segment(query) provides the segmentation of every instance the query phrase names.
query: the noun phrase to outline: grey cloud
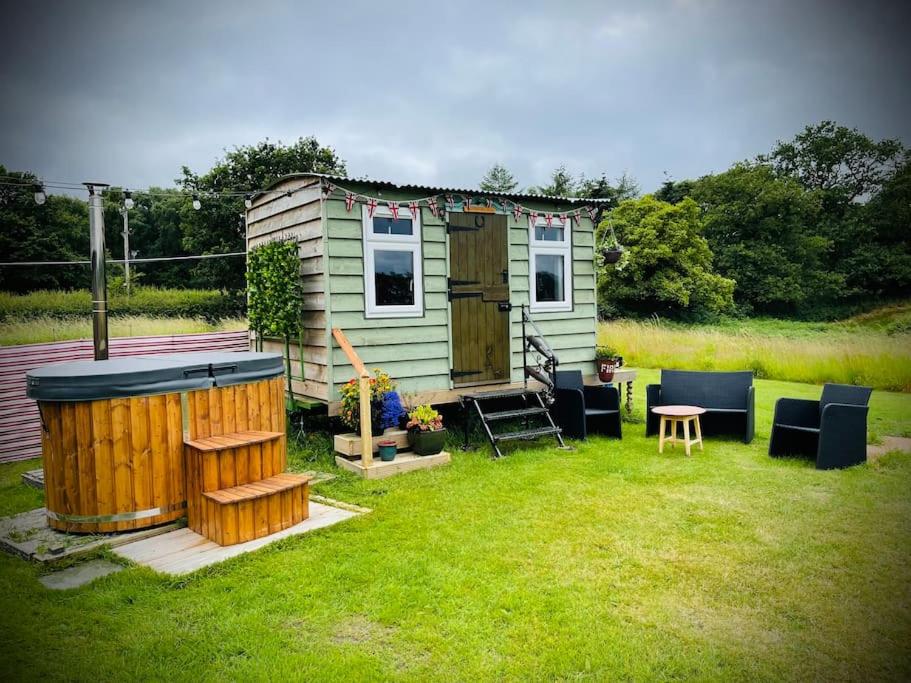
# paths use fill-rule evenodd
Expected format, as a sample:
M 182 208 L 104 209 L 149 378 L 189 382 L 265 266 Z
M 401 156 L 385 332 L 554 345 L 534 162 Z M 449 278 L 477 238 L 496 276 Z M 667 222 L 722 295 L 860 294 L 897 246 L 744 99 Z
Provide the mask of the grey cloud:
M 665 171 L 677 178 L 698 176 L 763 151 L 812 122 L 829 117 L 878 137 L 897 137 L 911 143 L 911 58 L 902 31 L 911 14 L 903 4 L 830 2 L 720 2 L 691 0 L 673 2 L 349 3 L 91 2 L 7 3 L 0 32 L 8 55 L 0 67 L 0 163 L 57 180 L 101 179 L 133 187 L 171 183 L 183 163 L 204 171 L 225 147 L 312 134 L 339 151 L 353 174 L 415 182 L 473 186 L 493 161 L 505 162 L 525 185 L 541 183 L 559 162 L 587 175 L 632 173 L 647 191 L 659 185 Z

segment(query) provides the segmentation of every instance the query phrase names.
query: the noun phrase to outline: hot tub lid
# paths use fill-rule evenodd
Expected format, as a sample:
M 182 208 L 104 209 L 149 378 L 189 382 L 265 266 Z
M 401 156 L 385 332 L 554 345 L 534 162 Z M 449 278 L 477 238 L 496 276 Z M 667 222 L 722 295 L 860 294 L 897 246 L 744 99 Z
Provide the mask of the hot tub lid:
M 210 368 L 210 375 L 214 381 L 214 385 L 219 387 L 254 382 L 282 375 L 284 371 L 283 356 L 277 353 L 255 352 L 196 352 L 184 354 L 175 354 L 162 356 L 166 358 L 183 359 L 207 363 Z
M 53 364 L 27 371 L 27 396 L 40 401 L 86 401 L 177 392 L 207 388 L 213 385 L 209 364 L 197 359 L 181 359 L 173 356 L 133 356 L 100 361 L 79 361 Z
M 80 361 L 48 365 L 27 372 L 27 396 L 40 401 L 85 401 L 186 391 L 253 382 L 281 375 L 283 371 L 283 356 L 273 353 L 247 352 L 199 352 L 193 353 L 127 357 L 100 361 Z

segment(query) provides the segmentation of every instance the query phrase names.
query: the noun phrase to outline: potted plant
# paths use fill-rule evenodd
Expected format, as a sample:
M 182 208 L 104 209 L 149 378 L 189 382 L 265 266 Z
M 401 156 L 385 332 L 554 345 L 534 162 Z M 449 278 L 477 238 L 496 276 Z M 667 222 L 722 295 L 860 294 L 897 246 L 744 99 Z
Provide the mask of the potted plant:
M 445 440 L 446 430 L 443 426 L 442 416 L 429 405 L 425 404 L 416 407 L 409 415 L 407 426 L 410 444 L 415 453 L 423 456 L 436 454 L 442 451 Z
M 622 245 L 619 243 L 609 218 L 608 221 L 608 232 L 603 233 L 600 254 L 602 260 L 604 264 L 617 264 L 620 260 L 624 252 Z
M 407 419 L 407 415 L 401 401 L 399 394 L 395 391 L 389 391 L 382 397 L 379 421 L 382 428 L 386 431 L 402 428 L 403 418 Z
M 397 451 L 397 446 L 395 441 L 388 440 L 378 441 L 378 450 L 381 461 L 388 462 L 392 461 L 395 459 Z
M 617 355 L 615 350 L 611 347 L 606 345 L 599 345 L 596 349 L 596 366 L 599 378 L 603 383 L 612 382 L 616 370 L 622 363 L 622 358 Z
M 370 379 L 371 433 L 375 436 L 381 436 L 386 427 L 384 425 L 383 410 L 384 400 L 387 394 L 395 392 L 395 383 L 388 374 L 377 367 L 374 371 L 374 377 Z M 340 390 L 341 397 L 340 416 L 344 424 L 356 432 L 360 432 L 360 387 L 358 379 L 350 379 Z

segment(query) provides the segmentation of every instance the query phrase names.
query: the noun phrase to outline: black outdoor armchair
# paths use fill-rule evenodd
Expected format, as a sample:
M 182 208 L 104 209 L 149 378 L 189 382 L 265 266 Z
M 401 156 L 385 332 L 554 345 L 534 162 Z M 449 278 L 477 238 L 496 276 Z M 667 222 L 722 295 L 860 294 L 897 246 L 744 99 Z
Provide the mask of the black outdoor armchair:
M 646 436 L 658 435 L 660 417 L 652 413 L 651 409 L 656 406 L 679 405 L 697 406 L 705 409 L 706 413 L 699 418 L 703 435 L 733 434 L 741 437 L 744 443 L 750 443 L 754 437 L 755 427 L 755 401 L 752 372 L 715 372 L 662 370 L 661 383 L 646 386 L 647 403 L 646 408 Z
M 775 456 L 800 455 L 815 457 L 817 469 L 833 469 L 847 467 L 866 462 L 866 452 L 868 403 L 872 392 L 872 388 L 847 385 L 825 384 L 820 401 L 788 398 L 781 398 L 776 403 L 768 454 Z
M 584 386 L 582 371 L 556 371 L 555 399 L 552 410 L 555 421 L 563 430 L 563 435 L 573 438 L 585 439 L 588 433 L 599 433 L 622 438 L 619 390 L 614 386 Z

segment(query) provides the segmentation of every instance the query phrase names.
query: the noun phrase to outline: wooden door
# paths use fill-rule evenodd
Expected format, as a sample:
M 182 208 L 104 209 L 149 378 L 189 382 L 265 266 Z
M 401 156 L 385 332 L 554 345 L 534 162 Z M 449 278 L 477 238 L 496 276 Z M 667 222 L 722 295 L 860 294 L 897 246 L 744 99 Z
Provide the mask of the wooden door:
M 449 213 L 450 264 L 449 295 L 451 303 L 453 356 L 452 378 L 456 385 L 468 385 L 510 381 L 510 334 L 508 251 L 508 229 L 506 216 L 489 213 L 469 213 Z

